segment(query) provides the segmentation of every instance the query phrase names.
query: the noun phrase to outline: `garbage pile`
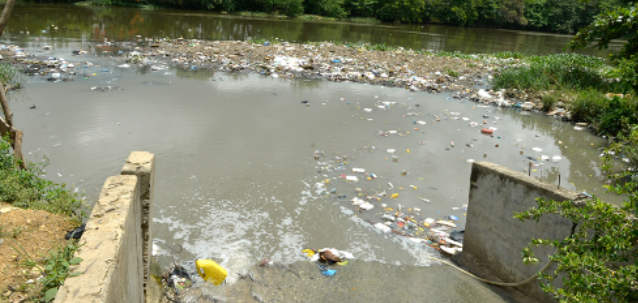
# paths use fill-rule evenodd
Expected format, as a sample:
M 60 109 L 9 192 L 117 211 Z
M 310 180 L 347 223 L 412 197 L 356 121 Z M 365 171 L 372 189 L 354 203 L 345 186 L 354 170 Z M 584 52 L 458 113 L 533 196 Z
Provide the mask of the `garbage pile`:
M 184 289 L 189 288 L 193 285 L 193 283 L 189 274 L 185 268 L 176 263 L 174 263 L 172 267 L 162 276 L 162 281 L 161 281 L 164 286 L 163 295 L 172 300 L 178 296 Z
M 30 54 L 16 45 L 0 45 L 0 60 L 7 62 L 22 69 L 23 73 L 28 76 L 39 76 L 51 82 L 61 82 L 74 81 L 77 79 L 82 79 L 86 80 L 92 77 L 105 75 L 113 72 L 111 68 L 106 68 L 88 61 L 79 60 L 75 61 L 69 61 L 63 58 L 51 56 Z M 119 79 L 115 77 L 98 83 L 100 85 L 89 88 L 93 91 L 97 91 L 104 92 L 114 90 L 120 90 L 121 88 L 112 84 Z M 88 54 L 87 50 L 72 50 L 72 56 L 80 56 Z M 51 50 L 52 46 L 43 46 L 44 51 Z
M 327 266 L 336 264 L 341 266 L 345 266 L 348 262 L 347 259 L 354 259 L 354 256 L 350 253 L 346 251 L 343 251 L 332 248 L 324 248 L 319 250 L 313 249 L 305 249 L 301 251 L 309 257 L 311 262 L 319 262 L 323 264 L 318 264 L 318 267 L 323 275 L 330 276 L 334 276 L 337 272 L 337 270 L 327 268 Z
M 431 52 L 421 52 L 399 48 L 395 51 L 383 51 L 369 50 L 365 46 L 339 45 L 330 42 L 312 43 L 292 43 L 281 41 L 258 43 L 243 41 L 211 41 L 192 39 L 140 39 L 139 47 L 132 44 L 123 44 L 116 50 L 124 65 L 150 68 L 155 71 L 173 67 L 194 71 L 203 70 L 211 70 L 229 72 L 256 72 L 266 76 L 278 78 L 319 78 L 337 82 L 346 81 L 404 88 L 413 91 L 425 91 L 433 93 L 448 92 L 456 92 L 454 97 L 501 106 L 512 106 L 540 112 L 542 107 L 542 96 L 529 94 L 519 90 L 487 91 L 476 86 L 487 86 L 499 68 L 512 68 L 524 65 L 520 60 L 511 58 L 504 59 L 490 58 L 482 56 L 470 56 L 463 58 L 452 56 L 440 56 Z M 550 114 L 570 118 L 564 107 L 559 106 Z M 106 47 L 106 44 L 98 44 L 95 48 Z

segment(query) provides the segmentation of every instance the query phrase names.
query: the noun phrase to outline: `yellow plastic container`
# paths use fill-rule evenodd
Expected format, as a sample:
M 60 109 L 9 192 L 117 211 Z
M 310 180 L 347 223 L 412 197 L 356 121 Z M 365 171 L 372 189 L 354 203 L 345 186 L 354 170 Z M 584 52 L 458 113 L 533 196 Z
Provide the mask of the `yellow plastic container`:
M 227 271 L 222 267 L 214 261 L 206 259 L 200 259 L 195 261 L 198 273 L 205 281 L 209 281 L 215 285 L 220 285 L 224 281 L 227 276 Z

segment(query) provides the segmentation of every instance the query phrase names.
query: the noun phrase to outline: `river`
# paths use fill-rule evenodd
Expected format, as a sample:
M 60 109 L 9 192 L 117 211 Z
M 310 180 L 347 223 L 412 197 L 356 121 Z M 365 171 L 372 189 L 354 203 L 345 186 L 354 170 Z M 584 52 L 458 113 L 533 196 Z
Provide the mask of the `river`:
M 180 10 L 158 9 L 149 11 L 133 8 L 81 6 L 69 4 L 30 4 L 17 4 L 3 37 L 26 44 L 33 43 L 35 37 L 39 37 L 41 42 L 53 42 L 69 47 L 81 48 L 88 41 L 100 42 L 105 38 L 116 41 L 123 41 L 135 39 L 136 35 L 155 38 L 177 38 L 219 40 L 273 39 L 277 38 L 292 42 L 319 41 L 332 41 L 344 43 L 358 43 L 385 44 L 418 50 L 449 51 L 459 51 L 465 53 L 488 53 L 504 51 L 510 51 L 528 54 L 551 54 L 565 51 L 565 47 L 572 35 L 555 34 L 523 31 L 431 25 L 407 25 L 385 24 L 374 25 L 361 23 L 333 22 L 310 22 L 294 20 L 239 17 L 229 15 Z M 608 50 L 585 50 L 584 53 L 605 57 L 610 53 L 620 51 L 623 41 L 612 41 Z M 51 25 L 56 25 L 59 30 L 51 30 Z
M 373 210 L 355 214 L 349 200 L 357 195 L 356 187 L 364 192 L 383 191 L 399 194 L 399 198 L 382 200 L 390 207 L 420 208 L 423 217 L 442 218 L 455 214 L 460 230 L 465 225 L 464 206 L 468 199 L 470 160 L 489 161 L 523 172 L 529 157 L 560 156 L 562 160 L 534 168 L 533 174 L 556 184 L 559 175 L 565 188 L 597 194 L 617 202 L 613 197 L 600 194 L 601 180 L 597 157 L 606 141 L 587 132 L 573 130 L 573 125 L 543 116 L 456 100 L 445 94 L 416 93 L 396 88 L 319 80 L 271 78 L 252 74 L 229 74 L 204 71 L 189 72 L 172 70 L 149 72 L 117 69 L 115 62 L 91 54 L 90 58 L 96 65 L 86 71 L 97 76 L 69 82 L 49 82 L 39 76 L 29 78 L 25 91 L 10 94 L 17 126 L 24 131 L 24 151 L 30 159 L 49 157 L 48 178 L 82 188 L 90 202 L 94 202 L 106 177 L 118 174 L 128 153 L 137 149 L 155 153 L 157 166 L 155 194 L 154 233 L 162 263 L 168 265 L 173 255 L 179 260 L 192 260 L 197 257 L 213 258 L 232 271 L 237 271 L 265 257 L 282 262 L 305 261 L 301 249 L 331 247 L 348 250 L 361 260 L 420 266 L 429 264 L 433 249 L 376 230 L 366 221 L 379 219 L 382 212 L 379 201 Z M 242 39 L 259 35 L 295 40 L 333 40 L 392 44 L 410 47 L 463 52 L 522 51 L 533 53 L 559 53 L 569 36 L 495 30 L 429 26 L 364 25 L 333 22 L 326 23 L 238 18 L 232 16 L 172 11 L 31 4 L 17 7 L 2 40 L 19 45 L 37 55 L 44 44 L 55 46 L 50 54 L 71 59 L 71 49 L 87 48 L 88 43 L 102 40 L 127 41 L 137 35 L 221 39 Z M 338 157 L 347 162 L 345 172 L 356 166 L 380 176 L 368 182 L 362 174 L 356 184 L 343 183 L 338 176 L 345 171 L 327 171 L 324 166 Z M 494 138 L 482 135 L 467 122 L 485 120 L 498 129 Z M 329 178 L 327 189 L 335 188 L 336 194 L 327 195 L 315 186 Z M 106 92 L 91 91 L 90 87 L 109 84 L 116 89 Z M 378 136 L 379 131 L 397 130 L 405 135 Z M 381 101 L 398 102 L 382 109 L 376 106 Z M 325 157 L 316 162 L 314 151 L 323 150 Z M 183 252 L 172 252 L 167 246 L 183 246 Z M 426 125 L 415 125 L 415 119 L 424 120 Z M 418 117 L 409 116 L 409 112 L 418 112 Z M 417 197 L 430 199 L 428 204 Z

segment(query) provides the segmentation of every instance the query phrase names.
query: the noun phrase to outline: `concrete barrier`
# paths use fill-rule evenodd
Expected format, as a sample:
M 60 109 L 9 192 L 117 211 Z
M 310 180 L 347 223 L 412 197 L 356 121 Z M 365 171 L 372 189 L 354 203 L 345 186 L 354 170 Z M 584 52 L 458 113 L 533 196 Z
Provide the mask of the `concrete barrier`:
M 570 235 L 572 222 L 558 215 L 543 216 L 538 223 L 533 220 L 523 222 L 513 218 L 515 212 L 521 212 L 537 205 L 536 198 L 541 197 L 558 201 L 576 200 L 578 194 L 515 171 L 487 162 L 473 163 L 471 175 L 466 229 L 462 255 L 479 263 L 502 281 L 509 283 L 520 282 L 537 273 L 548 262 L 548 256 L 554 252 L 551 247 L 543 247 L 533 250 L 540 262 L 535 265 L 524 265 L 521 253 L 533 238 L 556 239 L 563 239 Z M 551 297 L 545 294 L 536 280 L 517 288 L 520 292 L 533 298 L 538 302 L 553 301 Z M 556 265 L 552 265 L 546 272 L 553 270 Z
M 139 187 L 139 191 L 141 206 L 141 224 L 143 240 L 143 281 L 145 290 L 148 281 L 150 277 L 150 272 L 149 268 L 152 251 L 152 225 L 153 201 L 155 170 L 155 159 L 153 154 L 146 152 L 132 152 L 127 160 L 121 172 L 122 175 L 134 175 L 138 177 Z
M 117 303 L 143 303 L 145 298 L 144 289 L 144 282 L 148 275 L 148 269 L 145 265 L 152 253 L 148 251 L 152 246 L 152 235 L 150 231 L 154 175 L 154 155 L 146 152 L 133 152 L 128 158 L 121 175 L 108 178 L 87 222 L 85 232 L 80 241 L 83 245 L 76 255 L 84 260 L 72 269 L 73 272 L 82 272 L 81 276 L 68 278 L 59 290 L 54 302 L 59 303 L 86 303 L 90 302 Z

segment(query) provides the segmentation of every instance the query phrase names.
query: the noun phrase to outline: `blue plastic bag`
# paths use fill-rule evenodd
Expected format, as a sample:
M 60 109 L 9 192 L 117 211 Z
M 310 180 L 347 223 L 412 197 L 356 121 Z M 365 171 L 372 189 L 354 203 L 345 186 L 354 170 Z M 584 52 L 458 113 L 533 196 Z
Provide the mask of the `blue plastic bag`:
M 323 274 L 327 276 L 333 276 L 335 275 L 337 271 L 336 270 L 332 270 L 328 269 L 329 270 L 322 271 L 322 275 Z

